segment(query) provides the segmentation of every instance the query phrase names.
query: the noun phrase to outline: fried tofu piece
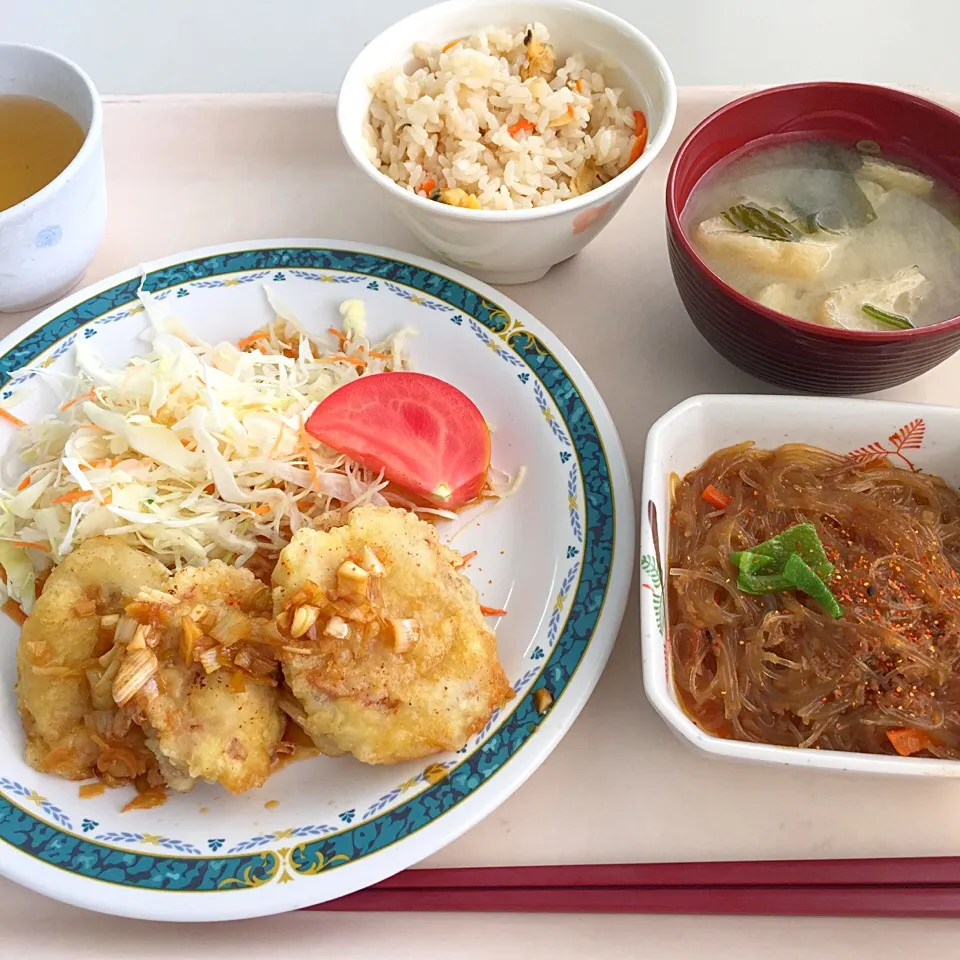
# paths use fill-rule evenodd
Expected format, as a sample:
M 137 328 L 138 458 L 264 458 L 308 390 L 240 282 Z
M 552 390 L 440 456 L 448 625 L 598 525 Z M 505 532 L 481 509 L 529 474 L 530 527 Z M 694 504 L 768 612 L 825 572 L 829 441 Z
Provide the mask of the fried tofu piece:
M 92 737 L 96 731 L 87 721 L 95 709 L 85 666 L 100 653 L 100 616 L 119 613 L 142 587 L 163 588 L 170 578 L 167 569 L 158 561 L 115 538 L 99 537 L 83 542 L 52 571 L 32 614 L 24 623 L 17 651 L 18 679 L 17 689 L 18 705 L 27 739 L 25 757 L 32 768 L 76 781 L 95 777 L 102 749 Z M 136 753 L 143 740 L 139 730 L 124 723 L 118 727 L 116 740 Z M 95 612 L 82 617 L 76 613 L 95 605 Z M 112 705 L 96 704 L 101 714 Z
M 863 312 L 863 306 L 868 304 L 888 313 L 909 316 L 914 309 L 917 289 L 926 282 L 926 278 L 916 266 L 899 271 L 891 277 L 860 281 L 839 287 L 827 296 L 815 312 L 814 320 L 821 325 L 859 330 L 884 330 L 889 328 Z
M 860 176 L 881 186 L 886 190 L 898 189 L 915 197 L 924 197 L 932 191 L 934 184 L 933 178 L 895 163 L 876 157 L 864 156 L 859 172 Z
M 237 669 L 216 664 L 211 674 L 196 660 L 192 642 L 184 640 L 184 620 L 190 618 L 198 626 L 189 636 L 200 635 L 205 625 L 216 635 L 218 622 L 229 625 L 237 647 L 227 644 L 226 651 L 238 650 L 241 644 L 256 644 L 271 617 L 270 590 L 246 570 L 215 561 L 202 568 L 185 568 L 174 575 L 170 592 L 173 603 L 159 606 L 168 617 L 155 650 L 159 661 L 155 684 L 146 684 L 132 697 L 131 706 L 148 736 L 147 744 L 157 756 L 164 779 L 174 790 L 187 791 L 198 780 L 221 784 L 234 794 L 262 785 L 271 772 L 285 727 L 285 716 L 280 709 L 277 688 L 268 681 L 236 679 Z
M 785 283 L 770 283 L 759 290 L 754 298 L 759 303 L 771 309 L 792 317 L 803 318 L 807 312 L 804 301 L 804 294 L 792 285 Z
M 855 179 L 858 186 L 876 212 L 889 195 L 889 190 L 885 187 L 876 181 L 858 176 Z
M 700 223 L 694 232 L 695 243 L 706 253 L 715 257 L 736 262 L 746 267 L 797 282 L 809 280 L 825 269 L 843 239 L 839 237 L 807 238 L 796 241 L 770 240 L 739 231 L 722 216 L 716 216 Z
M 293 635 L 306 628 L 298 641 L 305 652 L 285 652 L 283 659 L 287 684 L 305 711 L 304 728 L 324 754 L 336 756 L 348 753 L 368 764 L 390 764 L 461 748 L 470 736 L 482 729 L 493 711 L 513 695 L 499 661 L 495 636 L 484 620 L 475 588 L 456 568 L 460 555 L 440 543 L 434 528 L 411 513 L 396 508 L 367 506 L 353 509 L 344 525 L 325 530 L 301 529 L 282 552 L 274 576 L 274 608 L 282 621 L 286 615 Z M 302 601 L 309 592 L 320 598 L 318 607 Z

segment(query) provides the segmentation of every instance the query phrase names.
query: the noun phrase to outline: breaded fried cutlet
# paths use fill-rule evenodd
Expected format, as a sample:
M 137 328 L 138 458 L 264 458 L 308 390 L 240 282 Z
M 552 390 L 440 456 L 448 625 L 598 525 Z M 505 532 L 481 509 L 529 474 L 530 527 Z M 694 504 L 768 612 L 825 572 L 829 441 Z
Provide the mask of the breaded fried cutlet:
M 250 649 L 271 617 L 270 590 L 246 570 L 215 561 L 202 568 L 185 568 L 173 576 L 169 603 L 158 596 L 145 595 L 146 604 L 154 603 L 165 620 L 151 628 L 160 638 L 148 635 L 143 656 L 157 656 L 158 666 L 153 681 L 141 685 L 128 704 L 147 735 L 147 745 L 157 756 L 167 785 L 183 792 L 199 780 L 220 784 L 235 794 L 263 784 L 270 774 L 285 726 L 285 715 L 280 711 L 272 661 L 259 679 L 243 676 L 227 659 L 243 647 Z M 141 656 L 135 643 L 129 645 L 125 657 Z M 217 636 L 217 642 L 204 642 L 204 630 Z M 206 647 L 213 655 L 206 664 L 202 652 Z
M 274 574 L 274 609 L 281 632 L 290 637 L 281 654 L 286 681 L 306 712 L 304 727 L 322 752 L 333 757 L 348 753 L 369 764 L 391 764 L 461 747 L 513 693 L 498 659 L 496 639 L 484 620 L 476 590 L 458 569 L 460 555 L 440 543 L 434 528 L 408 511 L 387 507 L 362 506 L 351 511 L 344 524 L 324 530 L 301 529 L 282 552 Z
M 85 541 L 52 571 L 32 613 L 23 625 L 17 652 L 18 676 L 17 697 L 26 738 L 25 759 L 35 769 L 74 780 L 88 779 L 98 774 L 97 764 L 108 740 L 129 748 L 132 756 L 142 744 L 141 732 L 127 723 L 114 726 L 109 713 L 114 709 L 107 680 L 104 702 L 94 703 L 88 676 L 89 665 L 102 652 L 101 616 L 116 616 L 143 587 L 164 589 L 170 577 L 162 563 L 114 538 L 100 537 Z M 91 719 L 96 713 L 104 720 L 101 737 Z M 143 771 L 130 770 L 131 776 Z

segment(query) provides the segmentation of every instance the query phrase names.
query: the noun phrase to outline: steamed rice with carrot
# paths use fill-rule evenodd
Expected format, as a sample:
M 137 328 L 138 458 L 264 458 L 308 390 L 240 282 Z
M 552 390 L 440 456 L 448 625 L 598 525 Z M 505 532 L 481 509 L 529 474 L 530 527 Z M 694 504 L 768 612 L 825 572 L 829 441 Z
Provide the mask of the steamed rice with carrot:
M 538 23 L 517 33 L 493 28 L 438 46 L 415 44 L 413 72 L 395 66 L 372 81 L 373 96 L 365 131 L 369 157 L 380 171 L 408 190 L 437 201 L 464 208 L 506 210 L 543 206 L 582 195 L 615 177 L 642 154 L 648 137 L 645 115 L 623 101 L 623 90 L 610 86 L 601 66 L 591 67 L 578 52 L 560 61 L 544 26 Z

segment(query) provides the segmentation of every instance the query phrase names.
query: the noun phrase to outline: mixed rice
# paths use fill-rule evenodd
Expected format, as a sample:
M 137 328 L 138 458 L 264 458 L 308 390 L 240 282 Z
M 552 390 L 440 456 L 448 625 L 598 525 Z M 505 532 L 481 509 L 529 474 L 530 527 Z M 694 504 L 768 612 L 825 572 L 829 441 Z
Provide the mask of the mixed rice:
M 395 66 L 372 81 L 373 96 L 365 132 L 369 156 L 380 171 L 408 190 L 444 203 L 471 209 L 522 209 L 550 204 L 585 194 L 620 173 L 642 153 L 648 136 L 645 114 L 622 102 L 623 91 L 608 84 L 601 65 L 589 67 L 580 53 L 559 62 L 545 26 L 536 23 L 517 33 L 491 28 L 441 46 L 414 45 L 415 66 L 411 74 Z

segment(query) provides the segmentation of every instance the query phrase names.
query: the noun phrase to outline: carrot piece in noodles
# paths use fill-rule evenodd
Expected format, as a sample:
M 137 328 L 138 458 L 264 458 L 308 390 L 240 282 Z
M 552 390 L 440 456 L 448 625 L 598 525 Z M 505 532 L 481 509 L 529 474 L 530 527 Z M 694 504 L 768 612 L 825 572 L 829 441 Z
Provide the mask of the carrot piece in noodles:
M 900 756 L 910 756 L 928 748 L 935 743 L 932 737 L 925 731 L 913 728 L 894 728 L 886 731 L 887 738 Z
M 701 495 L 704 500 L 713 506 L 719 509 L 724 509 L 729 506 L 733 498 L 719 490 L 713 484 L 708 484 L 704 489 Z

